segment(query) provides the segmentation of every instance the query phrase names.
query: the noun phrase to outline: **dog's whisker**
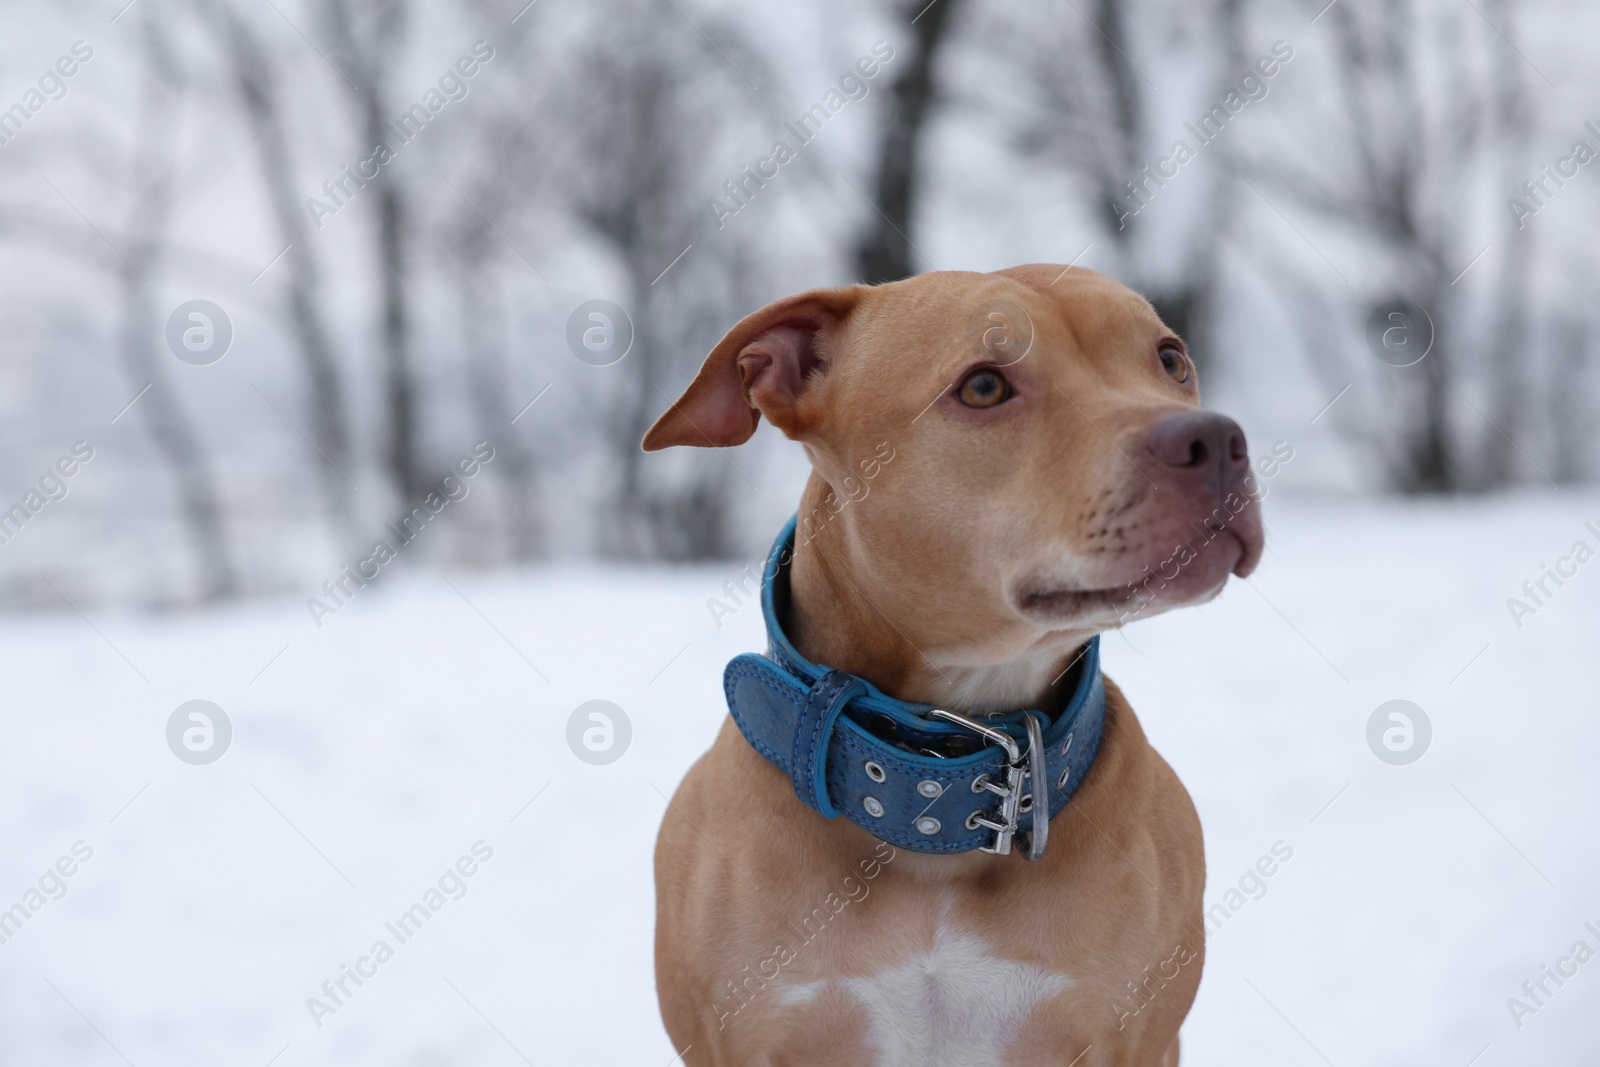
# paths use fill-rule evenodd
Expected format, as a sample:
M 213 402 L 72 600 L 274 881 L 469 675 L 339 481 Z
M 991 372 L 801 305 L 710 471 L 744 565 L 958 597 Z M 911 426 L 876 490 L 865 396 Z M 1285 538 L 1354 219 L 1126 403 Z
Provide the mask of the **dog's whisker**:
M 1149 659 L 1150 657 L 1140 649 L 1127 637 L 1125 628 L 1119 627 L 1117 632 L 1129 646 L 1132 649 L 1143 658 Z

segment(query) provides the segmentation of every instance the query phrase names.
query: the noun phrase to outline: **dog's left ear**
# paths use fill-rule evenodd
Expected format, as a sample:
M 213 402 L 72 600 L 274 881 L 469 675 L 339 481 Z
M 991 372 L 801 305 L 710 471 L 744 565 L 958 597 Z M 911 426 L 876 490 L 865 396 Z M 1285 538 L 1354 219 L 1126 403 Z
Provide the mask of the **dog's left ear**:
M 773 303 L 743 319 L 716 345 L 683 395 L 648 430 L 641 445 L 646 452 L 678 445 L 725 447 L 741 444 L 753 435 L 761 414 L 791 438 L 798 436 L 813 424 L 818 412 L 805 410 L 805 402 L 815 382 L 827 372 L 830 356 L 828 341 L 858 303 L 865 286 L 814 290 Z

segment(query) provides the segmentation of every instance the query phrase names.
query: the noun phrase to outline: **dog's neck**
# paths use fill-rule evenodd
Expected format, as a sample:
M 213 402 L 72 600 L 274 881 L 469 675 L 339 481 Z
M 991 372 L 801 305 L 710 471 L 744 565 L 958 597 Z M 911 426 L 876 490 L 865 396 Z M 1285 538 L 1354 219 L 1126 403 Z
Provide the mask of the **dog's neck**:
M 983 631 L 1022 626 L 1018 621 L 986 628 L 982 620 L 965 619 L 954 632 L 938 632 L 926 622 L 930 613 L 919 602 L 921 591 L 886 589 L 874 569 L 860 557 L 848 504 L 836 516 L 824 506 L 828 485 L 814 474 L 802 498 L 800 515 L 831 515 L 828 521 L 809 529 L 803 521 L 796 537 L 790 582 L 791 600 L 785 630 L 798 651 L 809 660 L 862 677 L 893 697 L 971 714 L 1027 708 L 1052 709 L 1059 706 L 1073 681 L 1070 668 L 1088 635 L 1053 635 L 1016 642 L 1017 654 L 996 656 Z

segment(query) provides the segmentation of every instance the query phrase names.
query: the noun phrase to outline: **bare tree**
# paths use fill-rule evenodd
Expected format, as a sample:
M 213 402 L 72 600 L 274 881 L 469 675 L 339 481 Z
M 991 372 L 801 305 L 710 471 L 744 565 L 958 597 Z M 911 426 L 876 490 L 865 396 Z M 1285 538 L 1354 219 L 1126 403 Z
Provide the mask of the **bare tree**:
M 910 234 L 914 230 L 916 201 L 925 166 L 920 154 L 925 131 L 940 94 L 935 76 L 935 63 L 962 4 L 961 0 L 913 0 L 899 6 L 899 16 L 911 23 L 912 42 L 892 86 L 887 105 L 880 114 L 876 146 L 876 174 L 873 183 L 873 208 L 855 251 L 858 280 L 873 284 L 901 279 L 917 273 Z
M 605 528 L 611 554 L 680 557 L 724 556 L 731 550 L 727 525 L 736 471 L 730 458 L 698 456 L 675 460 L 690 467 L 688 486 L 664 484 L 665 465 L 658 460 L 648 480 L 639 443 L 656 414 L 667 406 L 717 337 L 705 325 L 724 330 L 743 313 L 735 235 L 709 229 L 703 206 L 720 185 L 709 168 L 710 149 L 729 121 L 741 114 L 753 62 L 733 33 L 702 15 L 694 25 L 664 0 L 631 0 L 583 37 L 558 85 L 571 95 L 554 106 L 563 123 L 552 146 L 556 182 L 572 212 L 611 250 L 626 279 L 626 308 L 634 325 L 632 350 L 623 362 L 605 370 L 617 376 L 616 403 L 604 420 L 602 434 L 618 475 Z
M 1559 485 L 1577 484 L 1590 477 L 1594 436 L 1594 389 L 1585 385 L 1593 380 L 1592 370 L 1595 364 L 1594 320 L 1565 315 L 1553 324 L 1550 339 L 1555 348 L 1555 357 L 1549 360 L 1549 382 L 1546 405 L 1549 410 L 1555 461 L 1552 476 Z
M 1000 117 L 1015 122 L 1014 142 L 1027 158 L 1044 161 L 1082 180 L 1089 203 L 1124 259 L 1133 237 L 1125 223 L 1122 202 L 1127 184 L 1137 171 L 1144 112 L 1123 26 L 1121 0 L 1100 0 L 1096 8 L 1101 21 L 1085 26 L 1062 15 L 1046 20 L 1024 15 L 1022 20 L 994 27 L 985 43 L 991 49 L 1007 47 L 1019 39 L 1028 43 L 1018 67 L 1025 82 L 1022 94 L 1024 111 L 1018 119 L 1003 111 Z
M 1019 41 L 1026 42 L 1019 66 L 1026 83 L 1023 94 L 1030 104 L 1015 128 L 1015 143 L 1028 157 L 1044 161 L 1081 182 L 1112 251 L 1120 279 L 1146 294 L 1166 322 L 1187 340 L 1197 363 L 1209 370 L 1215 363 L 1221 347 L 1215 335 L 1221 298 L 1223 245 L 1234 224 L 1238 196 L 1233 135 L 1207 150 L 1202 163 L 1192 165 L 1206 184 L 1201 210 L 1182 222 L 1158 221 L 1139 208 L 1141 196 L 1152 196 L 1166 181 L 1149 173 L 1158 153 L 1151 124 L 1153 86 L 1138 64 L 1142 41 L 1130 33 L 1131 0 L 1097 0 L 1092 8 L 1048 19 L 1032 18 L 992 35 L 986 46 L 1010 50 Z M 1216 0 L 1206 9 L 1210 38 L 1206 104 L 1192 109 L 1202 114 L 1250 72 L 1242 41 L 1248 0 Z
M 1502 228 L 1499 282 L 1494 287 L 1494 312 L 1489 344 L 1484 354 L 1489 364 L 1493 431 L 1487 437 L 1484 478 L 1488 484 L 1501 484 L 1513 480 L 1522 461 L 1514 442 L 1521 438 L 1526 422 L 1528 395 L 1526 369 L 1533 351 L 1529 310 L 1536 228 L 1524 226 L 1508 212 L 1501 212 Z M 1534 127 L 1523 57 L 1514 41 L 1518 38 L 1514 9 L 1503 0 L 1485 0 L 1485 17 L 1493 22 L 1498 32 L 1489 43 L 1494 50 L 1493 111 L 1495 142 L 1499 150 L 1500 168 L 1496 178 L 1505 190 L 1516 190 L 1528 157 L 1528 147 Z
M 342 534 L 349 535 L 352 529 L 351 484 L 344 473 L 350 467 L 351 437 L 347 422 L 344 389 L 319 296 L 322 286 L 307 216 L 294 191 L 291 146 L 285 132 L 278 77 L 268 50 L 246 20 L 233 8 L 203 0 L 195 5 L 227 53 L 234 89 L 249 122 L 258 167 L 281 239 L 287 245 L 285 290 L 290 322 L 306 378 L 312 439 L 323 460 L 316 463 L 328 508 Z
M 1236 232 L 1241 192 L 1237 138 L 1219 139 L 1204 162 L 1198 179 L 1207 183 L 1201 210 L 1187 233 L 1187 249 L 1180 274 L 1153 288 L 1151 299 L 1166 322 L 1185 339 L 1198 368 L 1213 375 L 1226 366 L 1220 320 L 1225 298 L 1224 248 Z M 1245 39 L 1249 0 L 1215 0 L 1212 20 L 1212 50 L 1219 59 L 1212 72 L 1210 101 L 1224 100 L 1229 92 L 1236 92 L 1239 80 L 1251 70 Z
M 417 500 L 431 488 L 420 461 L 418 400 L 412 365 L 412 326 L 410 306 L 410 280 L 413 225 L 411 207 L 393 167 L 380 165 L 370 183 L 377 217 L 373 258 L 381 289 L 380 333 L 385 365 L 384 399 L 388 422 L 384 456 L 395 490 L 406 500 Z M 339 65 L 355 109 L 365 152 L 396 139 L 390 130 L 391 108 L 397 96 L 390 82 L 404 43 L 410 14 L 407 0 L 380 0 L 358 6 L 350 0 L 325 0 Z
M 542 531 L 533 500 L 534 456 L 514 431 L 512 421 L 516 414 L 509 403 L 510 384 L 501 275 L 505 263 L 498 254 L 501 238 L 478 209 L 499 215 L 501 184 L 486 185 L 474 191 L 473 203 L 457 217 L 452 234 L 455 255 L 460 331 L 468 389 L 479 431 L 493 442 L 497 456 L 494 468 L 507 492 L 506 542 L 514 559 L 532 559 L 542 546 Z
M 540 8 L 529 10 L 496 46 L 507 55 L 493 82 L 474 89 L 472 108 L 450 124 L 444 142 L 434 142 L 435 158 L 449 158 L 452 176 L 439 180 L 446 208 L 433 222 L 430 233 L 452 275 L 466 395 L 479 434 L 493 442 L 496 452 L 492 474 L 502 489 L 503 550 L 516 560 L 532 559 L 546 549 L 550 527 L 540 508 L 538 477 L 548 458 L 538 456 L 522 434 L 534 420 L 513 424 L 528 409 L 518 410 L 513 400 L 512 350 L 507 299 L 514 274 L 526 272 L 548 293 L 552 281 L 534 264 L 540 253 L 539 228 L 544 221 L 544 202 L 556 196 L 551 179 L 549 123 L 539 121 L 552 88 L 549 69 L 536 50 L 547 38 Z M 500 16 L 481 2 L 470 7 L 484 21 Z
M 1325 13 L 1336 43 L 1331 91 L 1322 96 L 1328 111 L 1315 119 L 1332 151 L 1264 152 L 1247 166 L 1270 187 L 1288 194 L 1297 208 L 1325 218 L 1370 241 L 1390 264 L 1391 290 L 1370 295 L 1374 304 L 1391 297 L 1406 297 L 1426 310 L 1432 324 L 1432 347 L 1425 359 L 1411 367 L 1381 367 L 1383 388 L 1394 401 L 1389 418 L 1368 428 L 1384 440 L 1388 482 L 1402 492 L 1441 492 L 1466 488 L 1473 479 L 1451 421 L 1452 400 L 1469 340 L 1463 318 L 1468 309 L 1454 283 L 1473 255 L 1464 249 L 1462 219 L 1471 170 L 1465 164 L 1480 140 L 1482 104 L 1466 64 L 1452 65 L 1452 85 L 1425 85 L 1416 54 L 1423 32 L 1413 0 L 1385 0 L 1378 11 L 1361 11 L 1349 4 L 1335 4 Z
M 154 16 L 146 15 L 141 28 L 144 82 L 130 170 L 134 194 L 124 231 L 127 256 L 118 272 L 122 297 L 120 350 L 129 380 L 135 389 L 150 388 L 141 407 L 157 447 L 171 469 L 193 551 L 199 597 L 209 600 L 233 594 L 238 588 L 224 527 L 222 508 L 198 434 L 168 380 L 167 363 L 155 350 L 155 339 L 161 335 L 161 320 L 154 303 L 153 284 L 146 272 L 155 272 L 162 259 L 175 190 L 175 115 L 184 77 L 178 58 Z

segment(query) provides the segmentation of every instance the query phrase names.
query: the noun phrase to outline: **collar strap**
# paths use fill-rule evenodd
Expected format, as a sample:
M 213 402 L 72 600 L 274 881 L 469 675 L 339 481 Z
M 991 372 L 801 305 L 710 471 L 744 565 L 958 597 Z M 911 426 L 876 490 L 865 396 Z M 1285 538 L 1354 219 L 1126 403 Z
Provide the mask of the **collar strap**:
M 1098 751 L 1104 726 L 1105 692 L 1099 661 L 1099 637 L 1091 637 L 1080 657 L 1082 666 L 1075 692 L 1057 717 L 1032 709 L 986 715 L 980 720 L 887 696 L 863 678 L 809 662 L 794 649 L 777 619 L 789 607 L 789 572 L 797 522 L 792 517 L 775 543 L 763 575 L 762 604 L 769 642 L 767 655 L 742 654 L 728 664 L 723 681 L 730 711 L 743 736 L 760 754 L 790 776 L 800 800 L 829 819 L 844 816 L 880 840 L 920 853 L 960 853 L 976 849 L 1002 855 L 1009 853 L 1015 833 L 1028 834 L 1030 860 L 1042 855 L 1048 820 L 1033 832 L 1041 779 L 1052 818 L 1075 793 Z

